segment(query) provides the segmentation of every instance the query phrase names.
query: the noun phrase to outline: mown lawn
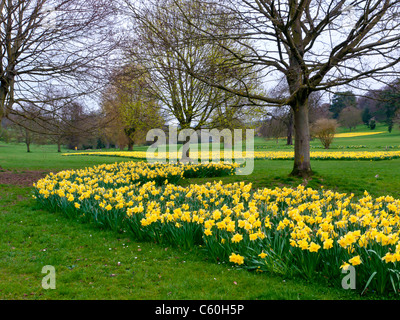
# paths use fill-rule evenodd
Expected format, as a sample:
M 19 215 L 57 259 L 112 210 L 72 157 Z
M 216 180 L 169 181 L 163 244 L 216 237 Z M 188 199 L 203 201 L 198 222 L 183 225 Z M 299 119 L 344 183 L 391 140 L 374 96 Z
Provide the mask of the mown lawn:
M 329 288 L 322 283 L 311 283 L 298 279 L 285 279 L 273 274 L 253 273 L 243 270 L 239 270 L 225 264 L 215 264 L 209 260 L 200 247 L 189 252 L 174 248 L 162 246 L 147 242 L 136 242 L 123 235 L 100 229 L 89 224 L 67 219 L 58 213 L 51 213 L 35 208 L 35 203 L 29 196 L 31 188 L 1 185 L 0 200 L 0 233 L 2 237 L 0 244 L 0 299 L 50 299 L 65 300 L 108 299 L 169 300 L 251 300 L 255 299 L 282 300 L 313 299 L 322 300 L 359 299 L 360 297 L 346 290 Z M 42 288 L 42 268 L 47 265 L 55 266 L 56 273 L 56 290 Z
M 31 197 L 33 187 L 2 184 L 0 188 L 0 299 L 113 299 L 168 300 L 191 299 L 230 300 L 243 299 L 286 300 L 307 299 L 330 300 L 383 299 L 370 293 L 362 297 L 350 291 L 329 287 L 323 282 L 310 283 L 299 279 L 286 279 L 274 274 L 254 273 L 209 261 L 204 251 L 200 247 L 187 252 L 178 248 L 166 247 L 150 243 L 136 242 L 121 234 L 115 234 L 107 230 L 102 230 L 89 224 L 64 218 L 60 213 L 52 213 L 38 209 Z M 313 188 L 322 187 L 361 196 L 366 189 L 372 196 L 389 195 L 400 198 L 400 159 L 379 161 L 313 161 L 312 165 L 315 175 L 308 181 L 288 176 L 292 168 L 292 160 L 255 160 L 255 170 L 250 176 L 233 176 L 220 178 L 227 183 L 237 181 L 252 182 L 254 187 L 296 186 L 301 183 Z M 119 157 L 61 156 L 54 146 L 32 146 L 32 153 L 26 153 L 23 145 L 0 143 L 0 170 L 8 172 L 40 171 L 47 172 L 88 167 L 93 165 L 127 160 Z M 370 150 L 380 150 L 380 146 L 400 146 L 400 135 L 398 130 L 391 133 L 360 138 L 340 138 L 343 146 L 366 144 Z M 44 275 L 40 272 L 45 265 L 53 265 L 56 270 L 56 290 L 44 290 L 40 284 Z M 275 142 L 257 139 L 255 143 L 278 148 Z M 181 184 L 206 182 L 211 179 L 189 179 Z M 289 148 L 279 142 L 282 150 Z M 319 145 L 316 140 L 311 145 Z
M 329 151 L 375 151 L 396 150 L 400 150 L 400 129 L 398 126 L 394 127 L 391 133 L 389 133 L 386 126 L 379 123 L 373 131 L 364 125 L 360 125 L 351 131 L 347 128 L 338 127 L 337 134 L 369 133 L 380 133 L 377 134 L 349 137 L 340 137 L 334 138 Z M 293 146 L 286 146 L 286 138 L 282 138 L 278 139 L 278 144 L 276 139 L 270 139 L 266 140 L 260 137 L 255 137 L 255 148 L 262 150 L 289 150 L 293 149 Z M 318 139 L 313 139 L 310 143 L 312 151 L 324 151 L 323 147 Z

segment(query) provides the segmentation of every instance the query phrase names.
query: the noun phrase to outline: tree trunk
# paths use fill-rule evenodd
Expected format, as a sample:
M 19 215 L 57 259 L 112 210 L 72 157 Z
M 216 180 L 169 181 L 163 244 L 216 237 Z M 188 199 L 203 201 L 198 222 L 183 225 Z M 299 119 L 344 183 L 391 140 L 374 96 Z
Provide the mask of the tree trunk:
M 287 145 L 293 145 L 293 112 L 290 112 L 287 124 Z
M 133 145 L 134 145 L 133 141 L 129 138 L 128 137 L 129 142 L 128 140 L 128 151 L 133 151 Z
M 303 102 L 299 102 L 293 107 L 294 123 L 295 134 L 294 157 L 294 166 L 291 175 L 296 176 L 300 176 L 304 178 L 309 178 L 312 174 L 310 159 L 310 135 L 309 131 L 308 110 L 308 98 Z
M 30 132 L 26 129 L 24 129 L 25 131 L 25 142 L 27 147 L 27 151 L 28 153 L 32 152 L 30 150 L 31 136 Z
M 58 153 L 61 153 L 61 144 L 59 141 L 57 144 L 58 149 Z
M 182 147 L 181 162 L 185 164 L 185 163 L 189 163 L 191 161 L 190 154 L 190 137 L 188 136 L 185 141 Z

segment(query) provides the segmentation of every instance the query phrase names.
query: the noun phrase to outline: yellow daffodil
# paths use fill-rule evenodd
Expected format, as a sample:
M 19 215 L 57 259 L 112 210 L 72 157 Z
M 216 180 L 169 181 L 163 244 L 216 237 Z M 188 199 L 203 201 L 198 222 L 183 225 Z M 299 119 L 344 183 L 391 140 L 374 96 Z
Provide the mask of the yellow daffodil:
M 318 252 L 318 251 L 321 247 L 321 246 L 313 242 L 311 242 L 308 249 L 311 252 Z
M 326 239 L 323 243 L 323 248 L 327 250 L 328 249 L 332 248 L 333 246 L 333 239 Z
M 240 265 L 244 263 L 244 257 L 234 253 L 232 253 L 229 258 L 229 261 Z
M 268 255 L 266 253 L 262 252 L 262 253 L 258 255 L 261 259 L 263 259 Z
M 359 255 L 358 255 L 354 257 L 349 260 L 349 263 L 354 266 L 357 265 L 361 264 L 362 263 L 361 259 Z
M 242 235 L 237 233 L 237 234 L 234 235 L 231 239 L 231 240 L 233 243 L 237 243 L 243 240 L 243 236 Z

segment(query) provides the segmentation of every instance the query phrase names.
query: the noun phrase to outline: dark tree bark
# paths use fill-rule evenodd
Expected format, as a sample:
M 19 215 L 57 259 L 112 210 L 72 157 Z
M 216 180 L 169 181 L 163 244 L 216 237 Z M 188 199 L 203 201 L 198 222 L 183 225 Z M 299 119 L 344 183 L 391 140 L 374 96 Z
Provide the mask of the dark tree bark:
M 310 134 L 308 116 L 308 99 L 304 100 L 306 101 L 301 101 L 292 107 L 294 116 L 295 137 L 295 141 L 294 164 L 291 174 L 297 176 L 302 176 L 304 179 L 312 175 L 310 156 Z
M 293 135 L 294 127 L 293 116 L 293 112 L 290 112 L 288 116 L 287 123 L 286 122 L 287 128 L 287 145 L 293 145 Z

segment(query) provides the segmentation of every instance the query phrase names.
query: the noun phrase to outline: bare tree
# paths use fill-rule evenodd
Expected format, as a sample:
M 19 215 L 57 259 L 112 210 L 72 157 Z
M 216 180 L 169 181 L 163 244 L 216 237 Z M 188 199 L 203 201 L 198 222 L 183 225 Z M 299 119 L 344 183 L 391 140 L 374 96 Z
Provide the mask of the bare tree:
M 362 118 L 361 113 L 363 112 L 359 109 L 355 107 L 351 106 L 347 107 L 346 107 L 340 112 L 338 120 L 341 125 L 345 127 L 349 128 L 350 131 L 358 125 L 362 123 Z
M 222 58 L 238 67 L 255 66 L 264 73 L 267 79 L 273 80 L 282 76 L 286 79 L 290 94 L 283 98 L 275 98 L 242 90 L 238 90 L 211 77 L 207 73 L 195 70 L 186 64 L 186 70 L 193 76 L 211 86 L 223 89 L 228 92 L 277 106 L 289 105 L 293 110 L 295 129 L 295 156 L 292 174 L 306 177 L 312 174 L 310 159 L 310 139 L 308 113 L 309 95 L 315 91 L 330 90 L 339 86 L 354 85 L 358 88 L 368 88 L 371 84 L 371 77 L 380 82 L 388 81 L 399 70 L 395 69 L 400 60 L 399 48 L 400 40 L 399 24 L 400 16 L 399 0 L 337 0 L 333 1 L 313 0 L 219 0 L 199 1 L 203 7 L 209 5 L 216 6 L 215 14 L 202 16 L 204 20 L 215 27 L 203 28 L 201 24 L 187 18 L 182 0 L 174 0 L 175 4 L 181 8 L 181 20 L 196 28 L 198 37 L 219 44 L 224 51 Z M 175 41 L 165 38 L 165 42 L 175 53 L 180 54 L 180 46 L 188 39 L 182 38 Z M 245 50 L 232 51 L 220 40 L 229 38 Z M 221 24 L 225 19 L 215 16 L 235 17 L 235 23 L 228 26 Z
M 37 130 L 39 125 L 34 121 L 38 116 L 38 110 L 31 104 L 27 104 L 21 112 L 17 114 L 12 116 L 10 119 L 15 130 L 17 141 L 25 143 L 28 153 L 32 152 L 31 151 L 30 147 L 32 143 L 36 141 L 38 137 Z
M 278 118 L 274 116 L 272 116 L 272 117 L 264 121 L 261 126 L 259 131 L 261 136 L 268 139 L 269 138 L 275 138 L 277 145 L 279 142 L 279 138 L 283 137 L 287 132 L 287 126 L 281 118 Z
M 105 61 L 112 49 L 108 31 L 110 25 L 107 21 L 112 9 L 108 1 L 98 0 L 0 0 L 0 118 L 6 117 L 10 118 L 14 115 L 22 115 L 27 102 L 39 110 L 37 114 L 47 119 L 50 112 L 55 110 L 46 110 L 45 106 L 51 101 L 46 94 L 50 88 L 68 88 L 64 91 L 69 96 L 56 98 L 75 98 L 94 93 L 101 84 L 102 74 L 106 65 Z M 21 117 L 13 117 L 14 120 Z
M 89 111 L 85 106 L 84 101 L 78 99 L 72 94 L 70 95 L 68 91 L 52 88 L 42 93 L 44 101 L 31 104 L 31 109 L 35 112 L 35 116 L 30 118 L 32 124 L 29 128 L 32 132 L 46 137 L 51 142 L 55 143 L 59 152 L 61 152 L 61 145 L 68 144 L 71 149 L 81 144 L 94 136 L 100 125 L 95 112 Z M 15 117 L 21 118 L 20 121 L 14 121 L 19 125 L 23 127 L 25 123 L 23 119 L 24 108 L 14 108 Z
M 328 103 L 323 103 L 320 101 L 313 105 L 310 104 L 309 111 L 309 123 L 311 124 L 321 118 L 332 118 L 332 114 L 329 110 L 330 104 Z
M 197 73 L 202 72 L 207 73 L 208 78 L 239 90 L 246 90 L 254 93 L 260 90 L 259 82 L 256 74 L 249 64 L 246 69 L 242 68 L 236 68 L 234 64 L 223 61 L 224 52 L 221 46 L 198 37 L 196 27 L 182 20 L 181 9 L 185 12 L 186 18 L 205 29 L 208 29 L 208 21 L 202 19 L 204 14 L 212 15 L 215 6 L 204 7 L 202 3 L 187 1 L 176 3 L 172 0 L 164 0 L 151 3 L 147 6 L 144 2 L 140 10 L 136 9 L 134 1 L 125 0 L 126 10 L 133 17 L 134 25 L 132 33 L 132 39 L 126 51 L 129 60 L 140 65 L 150 81 L 148 92 L 160 102 L 164 109 L 166 117 L 177 121 L 181 129 L 190 128 L 195 130 L 209 126 L 221 125 L 225 116 L 233 121 L 229 124 L 240 122 L 238 118 L 251 112 L 243 109 L 251 104 L 248 99 L 209 85 L 193 76 L 191 72 Z M 230 39 L 221 39 L 225 46 L 234 51 L 241 49 Z M 179 53 L 169 45 L 180 42 Z M 232 19 L 222 16 L 228 25 Z

